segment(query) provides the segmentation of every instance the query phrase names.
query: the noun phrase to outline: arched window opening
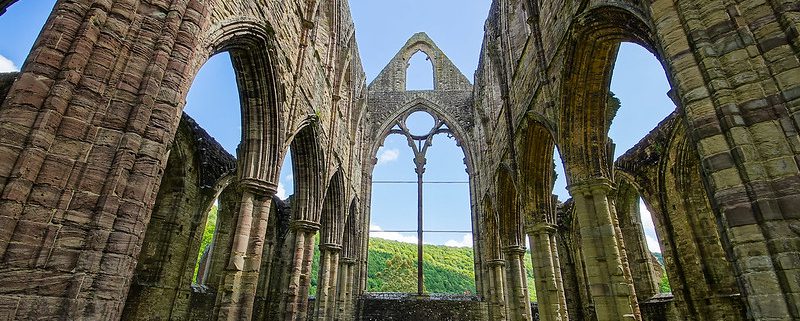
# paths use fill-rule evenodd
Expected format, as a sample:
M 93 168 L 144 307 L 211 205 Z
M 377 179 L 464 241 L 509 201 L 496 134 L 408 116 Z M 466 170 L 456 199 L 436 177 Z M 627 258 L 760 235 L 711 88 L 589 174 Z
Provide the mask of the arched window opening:
M 367 292 L 389 292 L 475 294 L 474 253 L 472 247 L 472 226 L 468 179 L 464 162 L 464 154 L 444 122 L 423 111 L 418 111 L 400 119 L 385 139 L 383 147 L 378 150 L 377 162 L 373 175 Z
M 291 151 L 288 151 L 284 159 L 281 169 L 280 176 L 277 189 L 276 196 L 282 200 L 289 200 L 294 193 L 294 184 L 295 186 L 294 178 L 295 180 L 292 164 L 292 156 Z
M 671 88 L 662 65 L 651 53 L 641 46 L 631 43 L 621 43 L 611 79 L 611 87 L 612 97 L 609 103 L 611 107 L 618 102 L 617 109 L 609 112 L 615 113 L 609 131 L 609 137 L 615 145 L 614 154 L 615 159 L 633 147 L 664 119 L 675 110 L 674 104 L 667 94 Z M 645 235 L 646 245 L 645 250 L 658 258 L 663 278 L 659 282 L 662 291 L 668 291 L 669 283 L 666 277 L 662 253 L 652 216 L 644 202 L 637 194 L 635 204 L 630 204 L 634 210 L 638 210 L 641 227 Z
M 190 116 L 206 131 L 223 146 L 226 151 L 236 157 L 236 149 L 241 141 L 242 133 L 242 124 L 239 94 L 236 77 L 229 52 L 223 52 L 210 58 L 199 71 L 188 93 L 184 112 Z
M 445 246 L 427 246 L 424 250 L 424 281 L 425 289 L 432 293 L 465 294 L 476 294 L 471 213 L 470 204 L 469 177 L 464 164 L 464 154 L 452 135 L 436 135 L 433 139 L 432 147 L 427 154 L 423 203 L 424 211 L 423 232 L 423 240 L 434 245 L 441 244 Z
M 553 153 L 553 168 L 555 176 L 555 180 L 552 194 L 557 195 L 559 202 L 564 202 L 570 198 L 569 192 L 567 188 L 567 182 L 566 175 L 562 159 L 560 153 L 556 147 Z
M 204 285 L 210 271 L 212 249 L 217 228 L 217 224 L 219 205 L 219 201 L 217 198 L 207 214 L 205 223 L 202 231 L 203 231 L 194 271 L 192 283 L 198 285 Z
M 239 93 L 233 67 L 229 53 L 224 52 L 210 58 L 198 72 L 187 95 L 187 101 L 184 112 L 191 117 L 215 140 L 230 154 L 236 157 L 236 148 L 241 140 L 241 110 L 239 106 Z M 218 224 L 219 200 L 217 199 L 214 204 L 206 215 L 206 219 L 200 230 L 201 239 L 194 270 L 192 284 L 205 285 L 210 269 L 215 246 L 217 228 Z
M 390 182 L 416 182 L 416 176 L 414 172 L 413 157 L 405 137 L 398 135 L 390 135 L 385 138 L 382 146 L 376 154 L 377 162 L 373 170 L 372 182 L 371 213 L 369 228 L 368 276 L 366 292 L 405 292 L 410 293 L 416 291 L 416 236 L 417 186 L 413 184 L 394 184 Z M 400 130 L 400 126 L 395 126 L 395 130 Z
M 434 90 L 434 74 L 432 62 L 427 54 L 421 51 L 418 51 L 410 58 L 408 62 L 406 82 L 406 90 Z
M 47 19 L 54 8 L 56 0 L 42 0 L 32 1 L 19 1 L 12 4 L 0 18 L 0 39 L 4 39 L 0 43 L 0 73 L 18 72 L 22 66 L 30 52 Z

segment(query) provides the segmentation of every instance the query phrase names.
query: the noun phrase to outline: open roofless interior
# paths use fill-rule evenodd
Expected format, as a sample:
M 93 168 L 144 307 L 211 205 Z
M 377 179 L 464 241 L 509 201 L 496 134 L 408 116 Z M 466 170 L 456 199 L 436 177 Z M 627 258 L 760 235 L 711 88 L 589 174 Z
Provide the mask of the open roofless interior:
M 112 320 L 523 321 L 800 320 L 800 4 L 794 1 L 651 0 L 487 0 L 480 24 L 484 36 L 469 68 L 443 48 L 455 42 L 418 31 L 395 43 L 357 38 L 358 16 L 370 4 L 402 16 L 395 3 L 336 0 L 273 1 L 175 0 L 0 0 L 0 27 L 10 20 L 31 39 L 0 40 L 0 320 Z M 390 46 L 393 53 L 372 72 L 372 48 Z M 5 59 L 6 48 L 23 49 L 20 61 Z M 434 14 L 460 18 L 459 8 Z

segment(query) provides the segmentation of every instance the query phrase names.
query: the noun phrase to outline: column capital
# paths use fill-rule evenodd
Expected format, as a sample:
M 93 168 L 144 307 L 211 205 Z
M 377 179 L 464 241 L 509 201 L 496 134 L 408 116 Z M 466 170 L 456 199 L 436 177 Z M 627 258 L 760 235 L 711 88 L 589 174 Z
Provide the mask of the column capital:
M 597 177 L 593 178 L 589 178 L 569 185 L 567 188 L 571 194 L 586 194 L 593 193 L 596 191 L 600 191 L 609 192 L 615 188 L 615 183 L 609 179 L 604 177 Z
M 487 265 L 491 267 L 496 266 L 505 266 L 506 263 L 505 260 L 501 259 L 494 259 L 486 262 Z
M 506 254 L 512 255 L 513 254 L 519 255 L 523 255 L 526 253 L 526 249 L 524 246 L 520 245 L 513 245 L 511 246 L 507 246 L 502 249 L 502 252 Z
M 251 178 L 242 178 L 239 183 L 242 187 L 247 191 L 255 195 L 262 196 L 272 196 L 276 194 L 277 190 L 277 185 L 273 183 L 262 180 Z
M 342 246 L 338 244 L 334 243 L 323 243 L 319 245 L 319 247 L 320 251 L 339 252 L 342 250 Z
M 542 223 L 538 223 L 525 227 L 526 234 L 532 235 L 547 234 L 552 234 L 558 231 L 556 225 L 544 222 L 540 222 Z
M 316 222 L 312 221 L 304 220 L 293 220 L 290 224 L 290 228 L 294 230 L 304 231 L 309 232 L 317 232 L 320 228 L 320 224 Z

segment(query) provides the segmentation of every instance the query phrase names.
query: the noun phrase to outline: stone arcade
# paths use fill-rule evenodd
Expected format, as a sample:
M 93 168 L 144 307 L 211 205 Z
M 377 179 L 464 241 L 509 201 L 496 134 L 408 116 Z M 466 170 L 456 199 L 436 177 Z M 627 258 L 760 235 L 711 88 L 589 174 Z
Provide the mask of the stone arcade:
M 0 314 L 2 320 L 456 320 L 800 320 L 800 3 L 793 0 L 724 1 L 720 0 L 495 0 L 488 15 L 479 67 L 471 83 L 425 34 L 415 34 L 371 84 L 365 82 L 347 0 L 259 1 L 197 0 L 59 0 L 20 73 L 0 75 Z M 478 299 L 468 300 L 399 296 L 383 299 L 366 294 L 366 257 L 372 168 L 379 143 L 398 119 L 421 109 L 444 121 L 462 146 L 470 178 Z M 634 148 L 615 161 L 607 132 L 616 110 L 609 98 L 610 75 L 619 43 L 634 42 L 656 54 L 669 78 L 676 110 Z M 213 54 L 230 52 L 241 98 L 243 136 L 235 158 L 225 152 L 182 111 L 186 94 L 200 66 Z M 658 295 L 652 263 L 644 245 L 636 199 L 640 196 L 649 204 L 660 237 L 674 296 Z M 219 198 L 219 225 L 213 248 L 203 262 L 202 287 L 191 283 L 207 209 Z M 422 50 L 434 64 L 434 90 L 405 92 L 406 61 Z M 288 205 L 275 197 L 280 166 L 291 149 L 296 193 Z M 552 195 L 554 147 L 561 153 L 572 199 L 561 204 Z M 317 297 L 309 301 L 311 259 L 315 246 L 322 250 Z M 530 240 L 536 283 L 526 284 L 523 257 L 526 236 Z M 530 286 L 538 290 L 538 308 L 533 310 L 526 297 Z M 0 15 L 17 0 L 0 0 Z

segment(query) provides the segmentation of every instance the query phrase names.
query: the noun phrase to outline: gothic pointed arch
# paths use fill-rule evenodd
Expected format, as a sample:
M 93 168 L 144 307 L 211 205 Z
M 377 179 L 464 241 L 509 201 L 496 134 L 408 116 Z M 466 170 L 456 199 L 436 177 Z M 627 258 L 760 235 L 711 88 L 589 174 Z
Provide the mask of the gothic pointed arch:
M 570 42 L 574 44 L 567 49 L 565 67 L 562 73 L 564 80 L 559 98 L 560 102 L 558 139 L 559 147 L 568 175 L 568 183 L 573 185 L 585 180 L 598 177 L 611 178 L 613 165 L 613 153 L 609 151 L 607 135 L 611 121 L 610 112 L 610 83 L 616 55 L 621 42 L 625 41 L 637 43 L 654 52 L 654 36 L 650 27 L 639 14 L 617 6 L 606 5 L 594 8 L 582 14 L 587 19 L 582 19 L 571 34 Z M 625 25 L 619 25 L 616 21 L 630 21 Z
M 318 126 L 313 123 L 307 123 L 294 135 L 290 146 L 291 150 L 295 192 L 293 202 L 293 220 L 308 222 L 318 225 L 320 221 L 322 201 L 325 194 L 325 186 L 326 182 L 323 178 L 325 172 L 325 157 Z

